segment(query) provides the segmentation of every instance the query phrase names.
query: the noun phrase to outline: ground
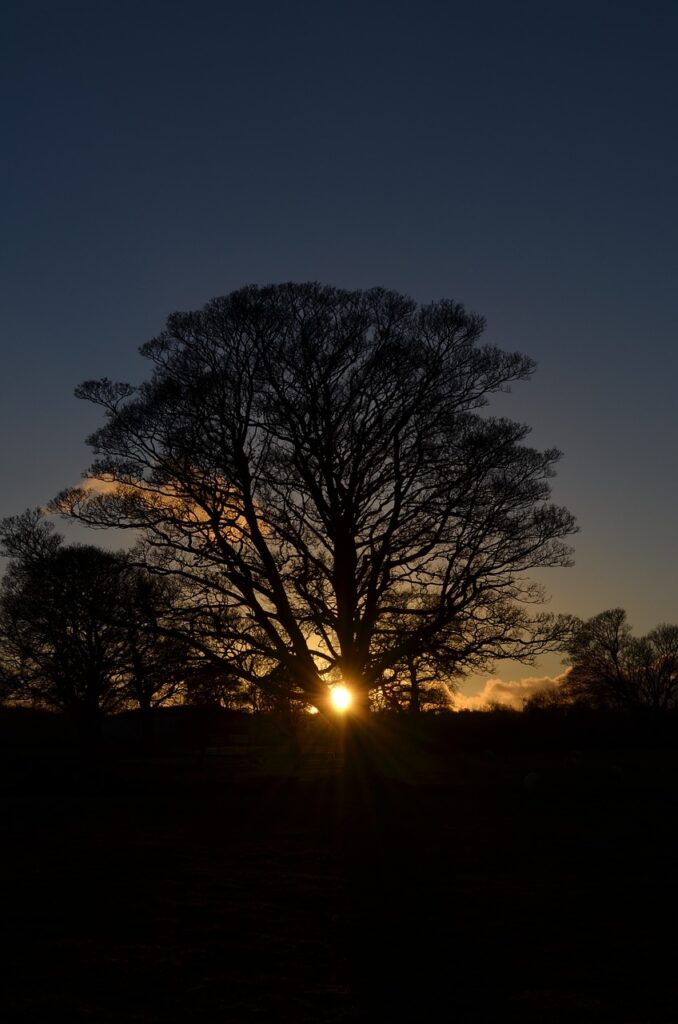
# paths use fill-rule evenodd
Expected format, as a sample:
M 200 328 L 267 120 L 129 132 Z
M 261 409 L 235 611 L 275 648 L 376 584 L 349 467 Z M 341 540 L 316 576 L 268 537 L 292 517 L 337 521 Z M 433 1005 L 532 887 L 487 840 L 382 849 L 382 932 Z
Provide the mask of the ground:
M 348 807 L 335 760 L 322 755 L 238 743 L 193 752 L 156 753 L 153 757 L 108 751 L 96 768 L 69 751 L 9 751 L 4 760 L 0 825 L 4 865 L 3 1021 L 161 1024 L 168 1022 L 288 1022 L 297 1024 L 442 1019 L 464 1022 L 678 1022 L 676 951 L 678 753 L 672 749 L 579 750 L 417 749 L 395 745 L 361 799 L 354 789 Z

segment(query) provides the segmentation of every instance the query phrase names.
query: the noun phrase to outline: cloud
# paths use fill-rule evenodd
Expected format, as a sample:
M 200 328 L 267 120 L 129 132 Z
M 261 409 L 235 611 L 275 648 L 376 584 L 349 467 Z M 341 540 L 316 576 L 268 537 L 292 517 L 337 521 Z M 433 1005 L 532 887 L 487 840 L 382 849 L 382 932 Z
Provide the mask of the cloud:
M 136 499 L 138 503 L 150 510 L 169 512 L 176 519 L 193 527 L 208 527 L 206 533 L 213 534 L 210 528 L 215 512 L 220 518 L 221 530 L 228 533 L 238 541 L 248 529 L 246 519 L 240 511 L 241 505 L 234 489 L 224 481 L 220 481 L 221 489 L 218 502 L 211 491 L 209 497 L 211 504 L 216 503 L 216 509 L 201 504 L 185 493 L 184 488 L 169 481 L 161 485 L 154 485 L 140 478 L 138 483 L 122 483 L 110 476 L 98 477 L 85 477 L 74 490 L 85 492 L 86 500 L 96 500 L 111 495 Z M 270 531 L 263 514 L 259 520 L 259 528 L 264 535 Z M 199 475 L 195 478 L 200 481 Z
M 114 493 L 119 486 L 117 482 L 111 479 L 107 479 L 92 477 L 88 477 L 82 481 L 76 486 L 88 492 L 93 492 L 99 494 L 105 494 Z
M 537 692 L 543 690 L 555 689 L 564 681 L 570 669 L 556 676 L 528 677 L 518 680 L 505 681 L 495 678 L 488 679 L 479 693 L 472 696 L 461 694 L 457 694 L 454 699 L 455 710 L 484 710 L 489 703 L 500 704 L 516 710 L 522 710 L 524 701 Z

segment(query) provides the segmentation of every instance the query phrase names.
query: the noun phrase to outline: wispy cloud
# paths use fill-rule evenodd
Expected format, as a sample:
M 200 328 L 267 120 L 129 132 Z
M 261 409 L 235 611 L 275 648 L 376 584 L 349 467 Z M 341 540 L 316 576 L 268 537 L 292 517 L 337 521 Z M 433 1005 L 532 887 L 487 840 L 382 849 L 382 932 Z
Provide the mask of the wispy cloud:
M 93 477 L 89 477 L 79 482 L 77 486 L 86 491 L 101 494 L 105 494 L 114 493 L 119 486 L 116 481 Z
M 503 705 L 518 710 L 522 709 L 524 701 L 540 690 L 555 689 L 563 682 L 570 670 L 568 669 L 557 676 L 526 677 L 519 680 L 504 681 L 496 678 L 488 679 L 481 690 L 473 696 L 462 694 L 455 695 L 454 704 L 456 710 L 484 710 L 490 703 Z

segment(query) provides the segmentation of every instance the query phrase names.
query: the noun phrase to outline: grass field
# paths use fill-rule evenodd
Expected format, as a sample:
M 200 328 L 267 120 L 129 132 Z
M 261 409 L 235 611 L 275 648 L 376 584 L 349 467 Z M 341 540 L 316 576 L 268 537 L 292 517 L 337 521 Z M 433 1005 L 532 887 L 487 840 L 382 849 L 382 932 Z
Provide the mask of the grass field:
M 109 751 L 95 769 L 67 750 L 8 750 L 3 767 L 0 827 L 3 856 L 3 1021 L 116 1022 L 339 1022 L 348 1021 L 678 1022 L 676 910 L 677 877 L 678 753 L 671 749 L 540 751 L 403 747 L 401 739 L 385 750 L 380 773 L 348 806 L 335 759 L 313 748 L 226 743 L 197 754 L 173 751 L 148 757 Z

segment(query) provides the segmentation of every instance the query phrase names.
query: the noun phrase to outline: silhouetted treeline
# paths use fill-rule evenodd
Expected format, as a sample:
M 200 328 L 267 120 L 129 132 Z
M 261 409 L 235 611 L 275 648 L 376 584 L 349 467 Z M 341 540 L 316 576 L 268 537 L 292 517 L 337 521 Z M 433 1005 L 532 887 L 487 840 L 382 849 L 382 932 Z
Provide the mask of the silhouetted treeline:
M 570 669 L 557 687 L 541 690 L 526 702 L 526 710 L 549 712 L 565 711 L 570 708 L 587 708 L 597 710 L 663 714 L 678 709 L 678 626 L 662 623 L 644 636 L 633 637 L 624 609 L 614 608 L 603 612 L 585 621 L 573 618 L 569 637 L 564 647 Z
M 132 740 L 138 731 L 146 744 L 157 730 L 159 709 L 169 705 L 193 707 L 183 715 L 180 733 L 199 746 L 212 742 L 211 733 L 220 711 L 260 713 L 271 716 L 293 738 L 309 708 L 302 690 L 286 666 L 238 650 L 231 637 L 216 659 L 209 656 L 219 637 L 224 614 L 218 606 L 205 606 L 201 589 L 136 563 L 133 554 L 112 553 L 90 545 L 67 545 L 39 512 L 29 512 L 1 523 L 0 538 L 9 561 L 0 589 L 0 695 L 6 703 L 63 712 L 80 736 L 99 736 L 104 716 L 118 716 L 116 728 L 107 730 L 109 739 Z M 450 719 L 454 637 L 448 637 L 449 657 L 439 645 L 417 658 L 405 658 L 400 668 L 378 681 L 371 691 L 372 711 L 395 723 L 392 733 L 408 734 L 403 718 L 427 720 L 421 735 L 425 742 L 437 734 L 462 745 L 478 732 L 478 742 L 496 742 L 537 744 L 547 735 L 556 743 L 607 742 L 613 737 L 643 742 L 651 735 L 663 742 L 675 727 L 678 711 L 678 627 L 662 624 L 643 637 L 633 637 L 623 609 L 611 609 L 584 621 L 571 617 L 562 648 L 570 668 L 557 684 L 538 692 L 526 702 L 523 716 L 504 711 L 486 711 L 483 725 L 459 712 L 456 724 L 434 722 L 432 718 Z M 125 727 L 120 715 L 133 709 L 139 714 Z
M 146 724 L 153 708 L 174 699 L 191 665 L 190 644 L 177 626 L 181 598 L 174 582 L 136 566 L 129 556 L 82 544 L 67 545 L 37 511 L 3 521 L 0 530 L 3 551 L 10 559 L 0 588 L 0 669 L 4 699 L 12 702 L 63 711 L 86 735 L 98 732 L 102 716 L 133 706 L 138 708 Z

